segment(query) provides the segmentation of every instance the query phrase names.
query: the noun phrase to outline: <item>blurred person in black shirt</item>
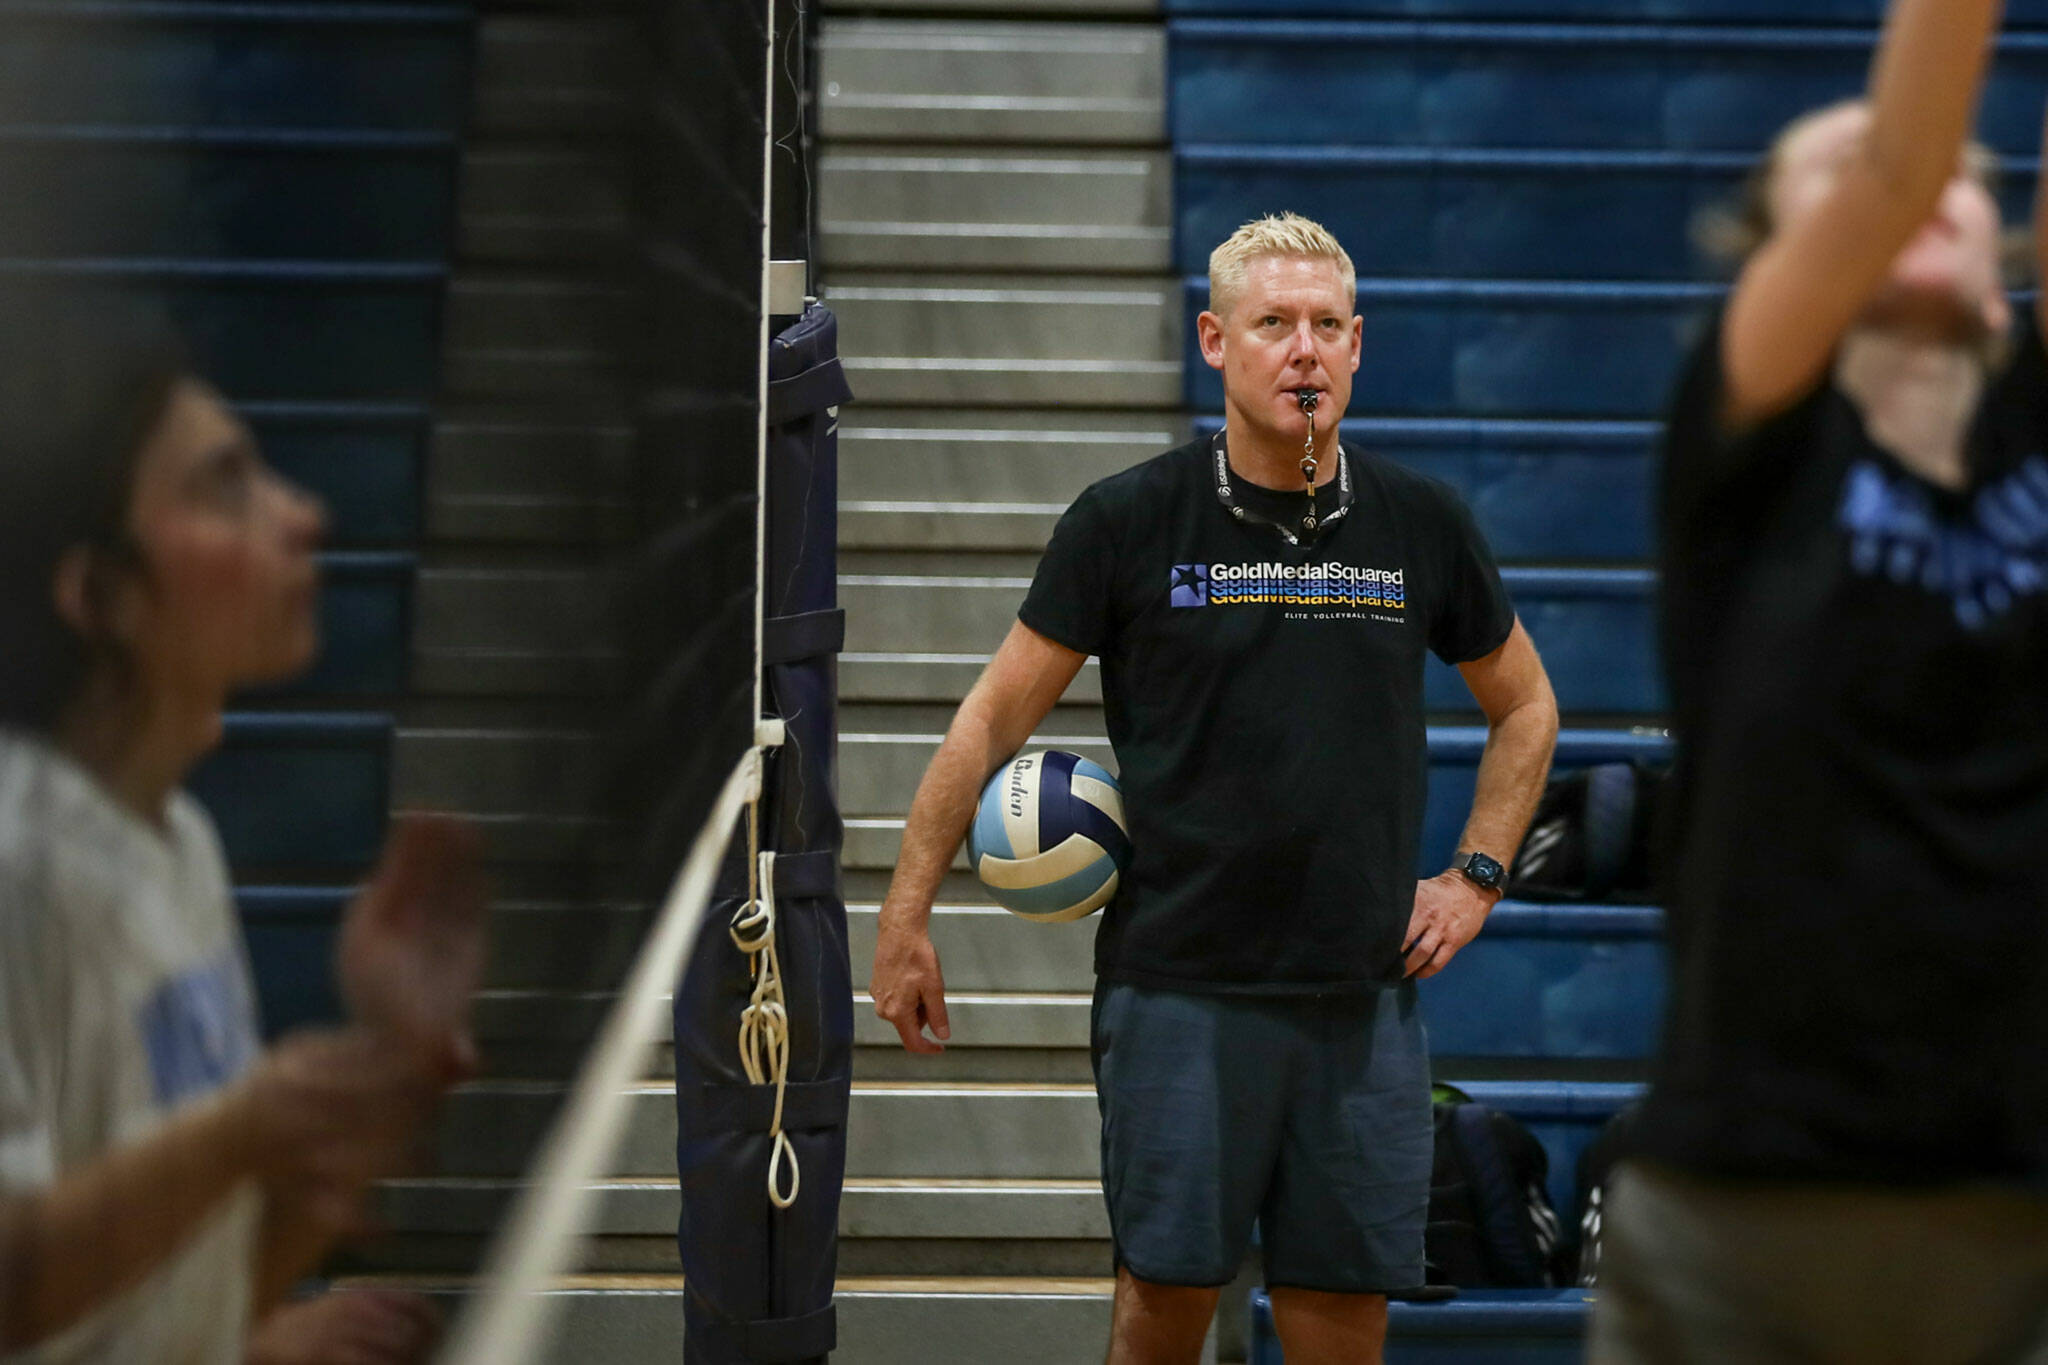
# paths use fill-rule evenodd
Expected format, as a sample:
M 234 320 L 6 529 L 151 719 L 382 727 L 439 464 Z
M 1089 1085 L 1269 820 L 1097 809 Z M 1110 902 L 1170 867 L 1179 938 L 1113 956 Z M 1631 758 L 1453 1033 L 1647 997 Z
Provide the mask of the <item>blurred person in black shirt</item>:
M 1669 416 L 1662 497 L 1664 646 L 1680 746 L 1666 871 L 1675 981 L 1636 1159 L 1622 1170 L 1611 1205 L 1591 1358 L 1594 1362 L 2048 1361 L 2048 891 L 2037 860 L 2048 839 L 2048 368 L 2036 311 L 2015 317 L 2001 278 L 2001 228 L 1988 153 L 1967 143 L 1998 8 L 1994 0 L 1895 0 L 1865 98 L 1817 111 L 1788 126 L 1755 177 L 1738 226 L 1752 238 L 1736 287 L 1688 365 Z

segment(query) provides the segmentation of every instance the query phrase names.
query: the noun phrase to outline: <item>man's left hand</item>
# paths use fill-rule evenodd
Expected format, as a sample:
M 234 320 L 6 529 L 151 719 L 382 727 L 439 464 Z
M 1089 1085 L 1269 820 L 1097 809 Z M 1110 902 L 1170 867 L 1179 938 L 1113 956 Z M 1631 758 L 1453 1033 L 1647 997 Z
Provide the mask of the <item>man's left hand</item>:
M 1481 888 L 1454 869 L 1418 883 L 1412 916 L 1404 940 L 1404 976 L 1423 980 L 1442 970 L 1460 950 L 1476 937 L 1499 895 Z

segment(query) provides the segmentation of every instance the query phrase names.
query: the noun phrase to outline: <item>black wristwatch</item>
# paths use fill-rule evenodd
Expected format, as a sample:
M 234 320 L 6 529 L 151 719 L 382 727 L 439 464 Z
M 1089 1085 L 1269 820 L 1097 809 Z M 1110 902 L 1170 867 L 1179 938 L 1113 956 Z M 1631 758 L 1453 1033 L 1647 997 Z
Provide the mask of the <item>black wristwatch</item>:
M 1507 870 L 1499 861 L 1481 852 L 1461 853 L 1458 860 L 1454 862 L 1454 868 L 1476 885 L 1487 891 L 1498 892 L 1502 889 Z

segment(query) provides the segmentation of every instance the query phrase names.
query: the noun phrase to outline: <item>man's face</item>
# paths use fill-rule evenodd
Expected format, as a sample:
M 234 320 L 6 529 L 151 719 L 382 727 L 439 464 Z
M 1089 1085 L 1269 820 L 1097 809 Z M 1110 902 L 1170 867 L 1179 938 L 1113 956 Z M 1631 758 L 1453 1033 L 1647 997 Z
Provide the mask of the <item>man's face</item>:
M 1307 427 L 1297 395 L 1307 389 L 1319 394 L 1315 425 L 1319 433 L 1333 431 L 1348 405 L 1353 375 L 1361 361 L 1362 325 L 1335 261 L 1292 256 L 1258 257 L 1247 265 L 1243 287 L 1222 314 L 1205 310 L 1198 319 L 1199 340 L 1206 363 L 1222 372 L 1227 409 L 1251 432 L 1296 443 L 1304 440 Z

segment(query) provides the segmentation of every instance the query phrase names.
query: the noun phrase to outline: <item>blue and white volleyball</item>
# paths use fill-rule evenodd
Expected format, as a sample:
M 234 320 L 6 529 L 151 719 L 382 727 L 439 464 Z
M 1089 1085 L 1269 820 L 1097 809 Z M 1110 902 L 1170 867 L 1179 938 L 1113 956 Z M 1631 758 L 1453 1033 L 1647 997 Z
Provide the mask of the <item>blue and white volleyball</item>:
M 984 788 L 968 840 L 970 864 L 996 902 L 1024 918 L 1045 922 L 1072 921 L 1098 910 L 1114 897 L 1121 871 L 1129 862 L 1130 847 L 1119 787 L 1106 768 L 1069 752 L 1043 750 L 1019 754 L 995 773 Z

